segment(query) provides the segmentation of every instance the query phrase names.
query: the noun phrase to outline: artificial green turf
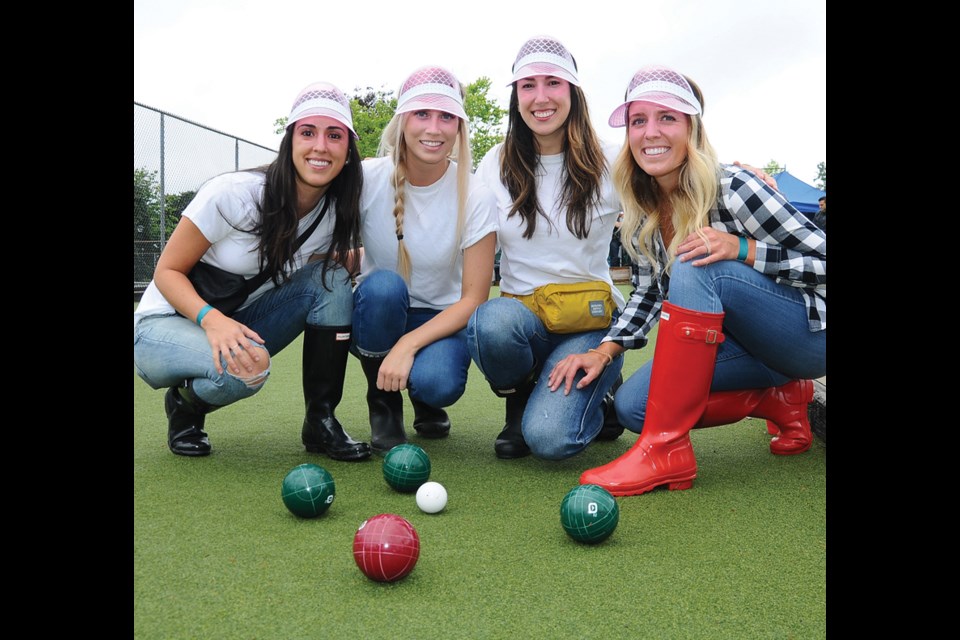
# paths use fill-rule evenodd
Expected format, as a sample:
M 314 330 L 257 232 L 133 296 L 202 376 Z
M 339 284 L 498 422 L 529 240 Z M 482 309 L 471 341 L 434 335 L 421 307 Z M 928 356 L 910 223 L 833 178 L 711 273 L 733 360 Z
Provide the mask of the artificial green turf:
M 412 429 L 412 405 L 404 399 L 408 437 L 431 455 L 432 479 L 447 487 L 450 502 L 441 514 L 427 515 L 417 509 L 414 495 L 395 492 L 384 482 L 380 456 L 360 463 L 339 462 L 305 452 L 299 440 L 303 412 L 299 339 L 274 359 L 270 381 L 254 398 L 220 409 L 206 418 L 213 454 L 199 460 L 172 455 L 166 447 L 163 396 L 134 376 L 134 632 L 135 638 L 821 638 L 825 636 L 826 514 L 825 447 L 819 440 L 805 455 L 771 456 L 764 422 L 752 418 L 730 426 L 691 432 L 700 470 L 691 490 L 670 492 L 662 488 L 641 496 L 617 498 L 621 519 L 612 537 L 597 545 L 585 545 L 568 538 L 559 521 L 560 504 L 583 470 L 607 462 L 628 449 L 636 437 L 628 431 L 615 442 L 597 442 L 575 458 L 555 463 L 528 458 L 509 461 L 495 458 L 492 441 L 503 425 L 503 400 L 494 396 L 475 367 L 471 368 L 466 394 L 448 411 L 453 427 L 447 440 L 422 440 Z M 422 554 L 411 575 L 396 583 L 379 584 L 362 576 L 352 557 L 352 540 L 362 521 L 379 513 L 396 513 L 408 519 L 419 532 Z M 302 520 L 287 512 L 280 495 L 282 479 L 291 468 L 306 461 L 321 465 L 335 477 L 336 497 L 328 512 L 316 519 Z M 350 434 L 361 440 L 369 439 L 364 380 L 358 361 L 349 359 L 345 396 L 336 413 Z M 652 345 L 626 354 L 625 377 L 653 355 Z

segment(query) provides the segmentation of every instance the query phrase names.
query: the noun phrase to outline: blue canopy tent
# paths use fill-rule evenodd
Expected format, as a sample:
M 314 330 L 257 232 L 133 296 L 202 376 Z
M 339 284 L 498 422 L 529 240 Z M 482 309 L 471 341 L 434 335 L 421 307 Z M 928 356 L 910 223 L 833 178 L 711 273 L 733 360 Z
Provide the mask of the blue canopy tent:
M 777 182 L 779 190 L 784 197 L 799 211 L 805 213 L 816 213 L 819 209 L 819 199 L 826 193 L 800 180 L 788 172 L 784 171 L 772 176 Z

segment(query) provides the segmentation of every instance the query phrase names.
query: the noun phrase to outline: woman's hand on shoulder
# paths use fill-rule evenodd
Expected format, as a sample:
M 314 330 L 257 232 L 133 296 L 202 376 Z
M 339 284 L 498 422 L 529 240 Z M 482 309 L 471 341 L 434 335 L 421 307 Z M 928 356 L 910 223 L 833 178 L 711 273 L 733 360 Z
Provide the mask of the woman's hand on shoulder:
M 203 317 L 201 326 L 204 330 L 212 349 L 212 356 L 218 373 L 222 374 L 221 355 L 226 362 L 229 372 L 235 375 L 250 374 L 254 371 L 253 362 L 259 362 L 265 352 L 256 348 L 249 348 L 250 339 L 264 345 L 263 339 L 252 329 L 213 308 Z
M 778 184 L 775 179 L 764 170 L 748 164 L 744 164 L 734 160 L 734 165 L 751 172 L 773 189 L 779 192 Z

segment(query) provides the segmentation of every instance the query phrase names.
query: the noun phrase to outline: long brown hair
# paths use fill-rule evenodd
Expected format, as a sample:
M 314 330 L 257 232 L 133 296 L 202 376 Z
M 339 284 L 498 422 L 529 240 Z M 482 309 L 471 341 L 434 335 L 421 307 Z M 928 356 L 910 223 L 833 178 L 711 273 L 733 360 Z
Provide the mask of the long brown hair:
M 565 177 L 556 205 L 566 211 L 566 225 L 570 232 L 580 239 L 587 237 L 590 229 L 590 212 L 601 201 L 602 177 L 607 165 L 598 137 L 591 124 L 585 95 L 580 87 L 569 83 L 571 103 L 570 112 L 564 125 L 565 135 L 562 143 Z M 535 136 L 520 114 L 516 81 L 512 88 L 509 109 L 508 127 L 500 158 L 500 178 L 510 193 L 513 203 L 508 217 L 518 214 L 526 222 L 523 237 L 528 239 L 534 235 L 538 215 L 551 223 L 537 197 L 536 178 L 540 154 Z

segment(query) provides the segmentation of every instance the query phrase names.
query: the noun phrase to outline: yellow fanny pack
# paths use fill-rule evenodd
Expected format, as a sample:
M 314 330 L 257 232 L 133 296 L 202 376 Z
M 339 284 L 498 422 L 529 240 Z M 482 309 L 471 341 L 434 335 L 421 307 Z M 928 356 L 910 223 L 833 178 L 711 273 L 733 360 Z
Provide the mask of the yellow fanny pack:
M 504 292 L 500 295 L 519 300 L 539 317 L 549 331 L 553 333 L 571 333 L 609 328 L 616 305 L 609 286 L 604 280 L 574 283 L 553 283 L 537 287 L 532 294 L 524 295 L 516 295 Z

